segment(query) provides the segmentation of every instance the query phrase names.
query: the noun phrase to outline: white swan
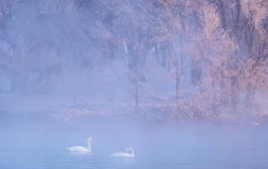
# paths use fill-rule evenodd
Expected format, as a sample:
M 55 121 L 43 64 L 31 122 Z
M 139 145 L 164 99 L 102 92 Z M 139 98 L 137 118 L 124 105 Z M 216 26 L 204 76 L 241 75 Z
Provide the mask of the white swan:
M 89 137 L 87 141 L 87 149 L 86 147 L 78 146 L 68 147 L 70 148 L 66 147 L 66 149 L 72 152 L 88 153 L 91 153 L 91 143 L 93 139 L 90 137 Z
M 120 152 L 111 154 L 110 156 L 113 157 L 134 157 L 135 156 L 134 151 L 135 150 L 131 147 L 128 147 L 124 149 L 124 152 Z

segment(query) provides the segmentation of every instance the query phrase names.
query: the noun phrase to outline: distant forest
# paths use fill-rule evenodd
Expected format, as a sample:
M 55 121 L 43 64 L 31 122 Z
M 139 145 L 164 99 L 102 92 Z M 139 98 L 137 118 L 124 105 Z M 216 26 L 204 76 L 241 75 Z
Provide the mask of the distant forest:
M 140 88 L 148 79 L 143 71 L 149 59 L 154 59 L 158 66 L 165 68 L 164 71 L 174 71 L 173 79 L 175 84 L 174 91 L 175 99 L 166 101 L 157 96 L 151 99 L 159 100 L 165 103 L 160 107 L 152 108 L 152 111 L 157 111 L 168 119 L 207 119 L 257 117 L 268 120 L 267 107 L 268 101 L 264 105 L 263 100 L 268 100 L 268 0 L 0 0 L 0 73 L 10 78 L 11 88 L 3 92 L 14 92 L 26 89 L 29 81 L 34 81 L 36 90 L 41 89 L 52 83 L 55 78 L 61 76 L 65 70 L 88 72 L 95 68 L 100 67 L 114 61 L 123 59 L 126 64 L 125 68 L 129 78 L 123 79 L 132 83 L 136 114 L 140 110 Z M 195 88 L 190 94 L 183 91 L 181 87 L 183 82 L 182 77 L 188 77 Z

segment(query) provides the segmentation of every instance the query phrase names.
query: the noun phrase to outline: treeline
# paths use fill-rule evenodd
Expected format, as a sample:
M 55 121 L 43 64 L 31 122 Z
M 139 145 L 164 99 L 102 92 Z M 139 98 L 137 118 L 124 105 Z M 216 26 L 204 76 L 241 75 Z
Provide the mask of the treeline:
M 170 109 L 170 104 L 164 104 L 159 108 L 152 108 L 170 119 L 192 118 L 197 119 L 203 118 L 208 119 L 243 117 L 255 115 L 262 117 L 267 115 L 258 102 L 259 94 L 267 97 L 268 20 L 268 0 L 232 0 L 228 1 L 220 0 L 0 0 L 0 37 L 1 41 L 0 50 L 1 54 L 0 69 L 11 79 L 12 85 L 11 91 L 27 87 L 28 81 L 34 79 L 36 89 L 42 88 L 52 81 L 54 76 L 60 76 L 63 70 L 88 71 L 94 67 L 117 59 L 124 58 L 129 78 L 135 87 L 132 93 L 135 99 L 136 114 L 140 111 L 140 88 L 146 80 L 143 70 L 151 54 L 159 66 L 166 67 L 166 71 L 174 70 L 174 81 L 176 85 L 174 91 L 175 99 Z M 196 90 L 186 95 L 180 86 L 183 84 L 182 77 L 188 77 Z M 185 70 L 190 69 L 190 73 Z

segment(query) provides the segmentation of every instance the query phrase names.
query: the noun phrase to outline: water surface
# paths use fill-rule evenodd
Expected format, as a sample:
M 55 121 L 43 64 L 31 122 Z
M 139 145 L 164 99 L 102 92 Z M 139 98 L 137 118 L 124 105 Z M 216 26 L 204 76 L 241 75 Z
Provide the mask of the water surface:
M 34 168 L 43 169 L 100 169 L 119 168 L 160 169 L 204 169 L 241 169 L 253 169 L 268 168 L 268 143 L 267 126 L 218 126 L 188 125 L 177 127 L 168 127 L 136 122 L 126 121 L 125 119 L 99 120 L 93 122 L 85 119 L 71 122 L 67 122 L 51 119 L 44 117 L 40 118 L 19 116 L 12 116 L 3 118 L 0 127 L 0 169 L 30 169 Z M 86 140 L 88 136 L 93 136 L 92 155 L 85 155 L 70 153 L 64 147 L 68 146 L 79 145 L 86 146 Z M 110 154 L 121 151 L 126 146 L 134 146 L 136 158 L 113 158 L 109 157 Z

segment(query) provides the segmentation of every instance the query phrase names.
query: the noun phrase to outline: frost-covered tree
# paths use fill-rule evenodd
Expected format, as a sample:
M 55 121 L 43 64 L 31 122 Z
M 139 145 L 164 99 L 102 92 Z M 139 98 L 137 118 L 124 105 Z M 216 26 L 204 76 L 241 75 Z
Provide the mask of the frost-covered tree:
M 152 32 L 152 39 L 153 43 L 158 44 L 155 46 L 157 58 L 161 57 L 161 66 L 167 66 L 170 71 L 171 67 L 175 69 L 175 82 L 176 86 L 175 88 L 177 109 L 179 110 L 179 104 L 182 96 L 181 91 L 181 77 L 185 68 L 185 55 L 184 50 L 186 42 L 187 37 L 186 33 L 188 28 L 186 15 L 187 11 L 187 1 L 169 0 L 159 0 L 155 1 L 150 1 L 150 6 L 151 10 L 150 17 L 150 28 Z

